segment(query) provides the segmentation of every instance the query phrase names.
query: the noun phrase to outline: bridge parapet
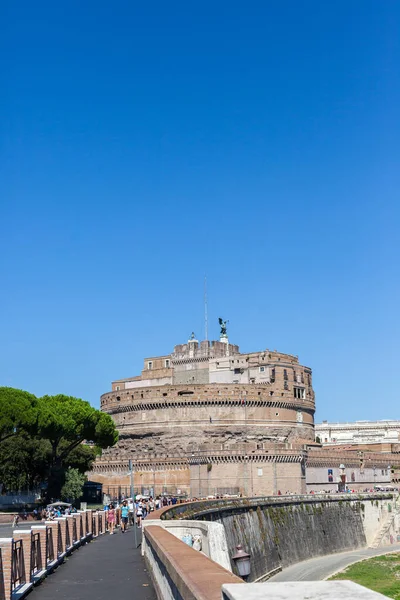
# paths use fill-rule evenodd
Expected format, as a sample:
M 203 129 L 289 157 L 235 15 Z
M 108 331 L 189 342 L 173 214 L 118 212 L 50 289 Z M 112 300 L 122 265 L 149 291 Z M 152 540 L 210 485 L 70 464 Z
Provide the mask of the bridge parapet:
M 203 554 L 195 550 L 161 527 L 154 525 L 145 527 L 143 537 L 144 555 L 151 570 L 158 597 L 163 598 L 178 598 L 182 600 L 221 600 L 221 588 L 223 584 L 230 583 L 244 584 L 241 579 L 213 561 Z
M 0 538 L 0 600 L 18 600 L 26 594 L 32 587 L 53 571 L 55 567 L 62 563 L 66 555 L 71 553 L 74 549 L 96 537 L 105 530 L 105 515 L 103 510 L 96 513 L 89 510 L 50 521 L 39 523 L 28 529 L 14 529 L 12 538 Z

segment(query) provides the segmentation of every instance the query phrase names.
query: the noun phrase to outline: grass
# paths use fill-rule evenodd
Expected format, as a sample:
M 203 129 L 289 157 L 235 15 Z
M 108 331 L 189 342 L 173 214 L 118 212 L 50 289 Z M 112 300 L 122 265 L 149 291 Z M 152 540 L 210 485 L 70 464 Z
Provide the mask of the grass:
M 395 553 L 387 555 L 375 557 L 355 564 L 348 567 L 345 570 L 330 578 L 330 580 L 350 580 L 382 594 L 394 600 L 400 600 L 400 553 Z

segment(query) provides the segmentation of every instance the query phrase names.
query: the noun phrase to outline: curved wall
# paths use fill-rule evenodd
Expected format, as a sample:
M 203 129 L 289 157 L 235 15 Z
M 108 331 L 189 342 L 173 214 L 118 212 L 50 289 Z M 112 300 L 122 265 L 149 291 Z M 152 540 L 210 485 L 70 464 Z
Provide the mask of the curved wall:
M 298 562 L 315 557 L 364 547 L 372 541 L 392 509 L 393 502 L 391 494 L 385 494 L 380 497 L 376 495 L 352 498 L 347 495 L 328 496 L 319 498 L 307 496 L 295 498 L 250 499 L 247 504 L 236 502 L 224 507 L 222 503 L 213 509 L 213 503 L 197 503 L 164 512 L 160 518 L 176 518 L 218 522 L 223 524 L 232 566 L 235 571 L 235 565 L 231 558 L 238 544 L 242 544 L 245 550 L 250 553 L 252 569 L 249 582 L 265 577 L 272 572 Z
M 225 356 L 226 344 L 222 344 L 220 353 L 213 357 L 208 353 L 192 357 L 184 347 L 175 347 L 175 353 L 169 356 L 146 359 L 142 376 L 113 382 L 111 392 L 101 395 L 101 410 L 111 415 L 119 431 L 120 439 L 116 446 L 104 452 L 93 467 L 93 476 L 116 489 L 127 485 L 127 463 L 132 458 L 141 488 L 162 491 L 170 488 L 171 493 L 185 492 L 192 496 L 233 494 L 272 493 L 279 490 L 299 492 L 305 489 L 303 448 L 305 443 L 314 441 L 315 396 L 312 388 L 311 369 L 299 365 L 297 357 L 269 351 L 243 355 L 232 347 L 232 356 Z M 219 341 L 212 351 L 219 348 Z
M 197 384 L 189 386 L 164 385 L 159 388 L 139 388 L 134 391 L 113 391 L 101 397 L 101 409 L 112 415 L 120 431 L 122 439 L 130 438 L 136 451 L 145 448 L 150 452 L 159 450 L 188 452 L 205 444 L 223 444 L 235 437 L 236 444 L 249 439 L 260 441 L 289 442 L 297 440 L 314 440 L 314 401 L 295 399 L 287 393 L 275 397 L 264 386 L 242 385 Z

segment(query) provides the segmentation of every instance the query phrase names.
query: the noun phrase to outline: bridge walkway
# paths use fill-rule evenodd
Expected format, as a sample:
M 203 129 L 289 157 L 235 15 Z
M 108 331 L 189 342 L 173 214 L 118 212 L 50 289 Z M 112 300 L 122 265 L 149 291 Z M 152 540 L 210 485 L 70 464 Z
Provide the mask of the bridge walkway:
M 89 600 L 93 597 L 97 600 L 115 600 L 131 598 L 138 600 L 156 600 L 156 594 L 153 587 L 139 548 L 135 548 L 135 538 L 132 527 L 123 535 L 119 530 L 113 535 L 105 534 L 96 538 L 88 544 L 74 552 L 54 573 L 49 576 L 29 594 L 29 600 Z M 141 533 L 138 529 L 138 542 L 141 538 Z

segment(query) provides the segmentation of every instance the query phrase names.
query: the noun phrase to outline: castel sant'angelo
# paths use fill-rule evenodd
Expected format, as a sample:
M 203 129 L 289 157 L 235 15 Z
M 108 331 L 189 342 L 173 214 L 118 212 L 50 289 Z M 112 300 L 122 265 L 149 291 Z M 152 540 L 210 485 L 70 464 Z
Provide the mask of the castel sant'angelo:
M 305 487 L 305 447 L 314 442 L 314 422 L 315 402 L 311 369 L 300 364 L 297 356 L 269 350 L 241 354 L 238 346 L 229 342 L 225 322 L 220 319 L 221 332 L 219 341 L 197 341 L 193 333 L 187 343 L 175 346 L 172 354 L 145 359 L 142 375 L 112 382 L 112 391 L 101 396 L 101 409 L 113 416 L 120 434 L 118 445 L 104 452 L 94 466 L 91 478 L 103 483 L 105 491 L 116 494 L 118 489 L 129 487 L 128 462 L 132 458 L 135 474 L 135 488 L 152 490 L 156 493 L 167 491 L 195 496 L 230 493 L 254 495 L 275 493 L 279 490 L 299 492 Z
M 119 441 L 116 446 L 104 451 L 93 467 L 89 479 L 103 484 L 103 491 L 114 497 L 129 493 L 129 460 L 133 466 L 135 491 L 152 494 L 166 493 L 196 497 L 229 494 L 256 496 L 283 493 L 304 493 L 311 490 L 336 490 L 350 482 L 353 489 L 361 489 L 379 484 L 390 484 L 393 465 L 400 469 L 400 450 L 397 444 L 382 452 L 375 446 L 368 448 L 353 446 L 326 448 L 315 442 L 314 420 L 315 404 L 311 368 L 300 364 L 297 356 L 269 350 L 241 354 L 238 346 L 230 343 L 225 322 L 220 318 L 220 341 L 198 341 L 193 333 L 186 344 L 177 345 L 170 355 L 145 358 L 142 375 L 112 382 L 112 391 L 101 396 L 101 409 L 112 416 L 119 431 Z

